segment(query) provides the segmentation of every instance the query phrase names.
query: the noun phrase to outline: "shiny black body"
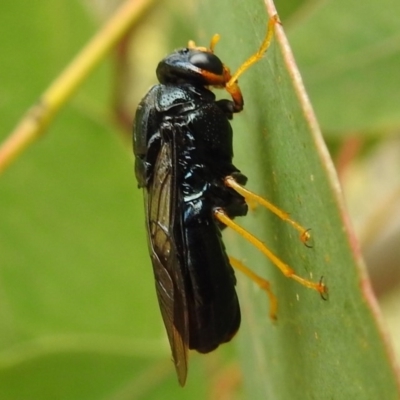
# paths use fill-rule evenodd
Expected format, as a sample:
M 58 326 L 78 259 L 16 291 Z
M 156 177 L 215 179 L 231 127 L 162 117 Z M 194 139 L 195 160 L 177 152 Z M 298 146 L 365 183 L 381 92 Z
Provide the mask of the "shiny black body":
M 244 185 L 247 180 L 232 163 L 232 129 L 228 119 L 232 119 L 233 102 L 229 100 L 215 100 L 215 96 L 198 77 L 191 78 L 184 69 L 184 77 L 178 75 L 181 70 L 194 65 L 188 59 L 181 61 L 188 53 L 195 54 L 195 50 L 184 49 L 169 56 L 159 64 L 157 75 L 161 83 L 151 88 L 138 107 L 135 118 L 134 135 L 135 172 L 140 187 L 145 188 L 145 201 L 149 247 L 153 265 L 158 299 L 170 342 L 178 374 L 184 373 L 183 384 L 186 377 L 186 348 L 205 353 L 212 351 L 222 343 L 229 341 L 240 326 L 240 309 L 235 289 L 236 279 L 225 250 L 221 234 L 222 225 L 214 218 L 213 211 L 216 207 L 222 208 L 231 218 L 246 215 L 248 208 L 243 197 L 224 184 L 224 178 L 229 175 Z M 205 56 L 213 62 L 209 69 L 218 69 L 213 53 Z M 173 69 L 177 64 L 177 59 L 182 64 L 177 66 L 178 74 Z

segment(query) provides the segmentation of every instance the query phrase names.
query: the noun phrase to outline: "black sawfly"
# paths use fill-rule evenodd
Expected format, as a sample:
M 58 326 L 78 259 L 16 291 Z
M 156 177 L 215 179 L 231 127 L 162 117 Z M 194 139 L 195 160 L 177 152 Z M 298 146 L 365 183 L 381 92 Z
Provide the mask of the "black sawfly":
M 270 45 L 278 18 L 275 16 L 269 20 L 266 36 L 258 51 L 242 64 L 234 75 L 213 52 L 219 36 L 213 37 L 209 48 L 199 47 L 190 41 L 187 47 L 173 52 L 159 63 L 156 72 L 159 84 L 153 86 L 140 103 L 136 112 L 133 138 L 135 161 L 135 172 L 139 187 L 144 189 L 145 208 L 149 250 L 153 267 L 159 305 L 168 336 L 179 383 L 183 386 L 186 380 L 188 365 L 188 348 L 203 353 L 211 352 L 221 344 L 230 341 L 239 328 L 241 319 L 239 303 L 235 289 L 236 280 L 233 267 L 242 271 L 268 292 L 271 301 L 270 312 L 272 319 L 276 314 L 277 302 L 269 287 L 269 283 L 252 272 L 238 260 L 228 257 L 220 232 L 228 225 L 261 250 L 285 275 L 314 290 L 324 296 L 327 290 L 323 282 L 312 282 L 300 277 L 286 264 L 277 257 L 260 241 L 233 221 L 235 217 L 246 215 L 248 210 L 246 200 L 256 201 L 290 223 L 301 232 L 302 240 L 307 241 L 309 233 L 286 214 L 266 200 L 244 188 L 247 178 L 233 165 L 232 130 L 229 120 L 243 109 L 244 102 L 237 80 L 240 75 L 263 56 Z M 226 89 L 233 100 L 217 100 L 209 87 Z

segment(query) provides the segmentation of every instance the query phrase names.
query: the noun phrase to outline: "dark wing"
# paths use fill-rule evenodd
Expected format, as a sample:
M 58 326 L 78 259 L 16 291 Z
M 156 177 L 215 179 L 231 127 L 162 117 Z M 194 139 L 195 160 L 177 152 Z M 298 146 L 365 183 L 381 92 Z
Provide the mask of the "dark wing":
M 163 319 L 167 332 L 180 385 L 184 385 L 187 377 L 189 336 L 188 329 L 188 311 L 185 290 L 185 283 L 179 259 L 176 240 L 173 233 L 177 228 L 176 222 L 180 220 L 180 216 L 176 216 L 178 204 L 178 195 L 175 168 L 176 164 L 175 155 L 171 143 L 165 142 L 160 148 L 154 168 L 153 178 L 145 193 L 145 201 L 150 253 L 154 271 L 158 299 Z

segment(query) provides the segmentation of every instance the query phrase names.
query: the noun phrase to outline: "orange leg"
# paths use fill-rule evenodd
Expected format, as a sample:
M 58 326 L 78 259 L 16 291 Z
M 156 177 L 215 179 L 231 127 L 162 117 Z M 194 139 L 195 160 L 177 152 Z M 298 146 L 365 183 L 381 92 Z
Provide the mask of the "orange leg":
M 257 62 L 260 61 L 268 49 L 272 41 L 276 24 L 280 22 L 277 14 L 269 19 L 267 28 L 267 32 L 265 37 L 260 47 L 255 54 L 251 56 L 244 62 L 242 64 L 232 76 L 225 86 L 229 89 L 247 69 Z
M 259 49 L 243 63 L 237 70 L 230 78 L 228 82 L 226 83 L 225 88 L 235 101 L 237 111 L 241 111 L 243 104 L 238 100 L 241 96 L 240 91 L 238 84 L 238 79 L 240 75 L 241 75 L 254 64 L 261 60 L 265 53 L 268 49 L 272 41 L 275 29 L 275 25 L 280 22 L 278 16 L 279 15 L 275 15 L 269 19 L 268 23 L 267 32 L 265 37 Z
M 270 312 L 269 312 L 271 320 L 277 320 L 277 310 L 278 302 L 276 296 L 272 293 L 270 282 L 256 274 L 252 270 L 245 266 L 242 262 L 237 259 L 230 256 L 229 259 L 232 266 L 243 273 L 254 282 L 263 290 L 266 292 L 270 300 Z
M 215 208 L 214 213 L 215 217 L 221 222 L 235 231 L 261 251 L 285 276 L 294 280 L 306 287 L 315 290 L 320 293 L 324 299 L 327 294 L 327 288 L 321 279 L 318 283 L 303 278 L 295 274 L 295 271 L 272 252 L 266 245 L 253 235 L 233 221 L 232 219 L 228 217 L 224 210 L 220 208 Z
M 262 197 L 250 191 L 236 182 L 236 180 L 231 176 L 227 176 L 224 181 L 225 185 L 233 189 L 245 198 L 246 202 L 253 203 L 257 203 L 265 207 L 284 221 L 292 225 L 296 230 L 300 232 L 300 238 L 303 243 L 307 245 L 307 243 L 311 237 L 310 230 L 303 227 L 295 221 L 290 218 L 288 213 L 280 209 Z
M 280 23 L 278 15 L 275 15 L 269 19 L 267 29 L 266 35 L 258 50 L 244 62 L 242 64 L 232 76 L 229 69 L 225 64 L 223 73 L 219 75 L 211 74 L 207 76 L 207 71 L 202 71 L 203 76 L 206 76 L 210 85 L 220 88 L 224 87 L 231 96 L 234 104 L 234 112 L 238 112 L 242 111 L 244 103 L 242 94 L 238 82 L 239 75 L 241 75 L 254 64 L 260 60 L 261 60 L 271 44 L 275 29 L 275 25 Z M 200 46 L 196 46 L 195 42 L 191 40 L 188 43 L 188 48 L 213 53 L 216 45 L 220 39 L 220 35 L 216 34 L 212 37 L 209 48 Z

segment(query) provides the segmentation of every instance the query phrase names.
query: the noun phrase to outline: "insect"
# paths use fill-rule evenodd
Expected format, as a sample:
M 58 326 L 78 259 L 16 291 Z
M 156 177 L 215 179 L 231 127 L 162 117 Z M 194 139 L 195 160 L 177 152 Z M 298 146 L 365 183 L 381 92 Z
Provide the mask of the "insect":
M 188 348 L 203 353 L 209 353 L 221 344 L 230 341 L 239 328 L 241 318 L 239 304 L 235 288 L 236 280 L 233 267 L 241 270 L 266 290 L 271 300 L 271 317 L 275 316 L 277 302 L 266 281 L 256 275 L 239 261 L 227 256 L 220 231 L 227 226 L 231 227 L 261 250 L 287 276 L 325 295 L 327 287 L 321 282 L 311 282 L 296 275 L 293 270 L 277 257 L 256 238 L 232 221 L 236 217 L 246 215 L 248 210 L 247 200 L 256 201 L 273 211 L 300 231 L 305 242 L 309 235 L 307 231 L 270 203 L 244 188 L 247 179 L 232 163 L 232 130 L 229 120 L 243 109 L 244 102 L 237 80 L 240 75 L 263 56 L 272 40 L 275 24 L 279 21 L 276 15 L 269 20 L 266 37 L 257 52 L 241 65 L 235 74 L 231 75 L 230 71 L 213 52 L 219 36 L 212 37 L 210 48 L 198 47 L 192 42 L 185 48 L 173 52 L 159 63 L 156 72 L 159 84 L 152 87 L 137 107 L 134 126 L 135 171 L 139 187 L 144 188 L 145 207 L 149 249 L 152 262 L 159 305 L 168 336 L 179 383 L 183 386 L 186 382 L 188 363 Z M 232 99 L 216 100 L 209 87 L 226 89 Z

